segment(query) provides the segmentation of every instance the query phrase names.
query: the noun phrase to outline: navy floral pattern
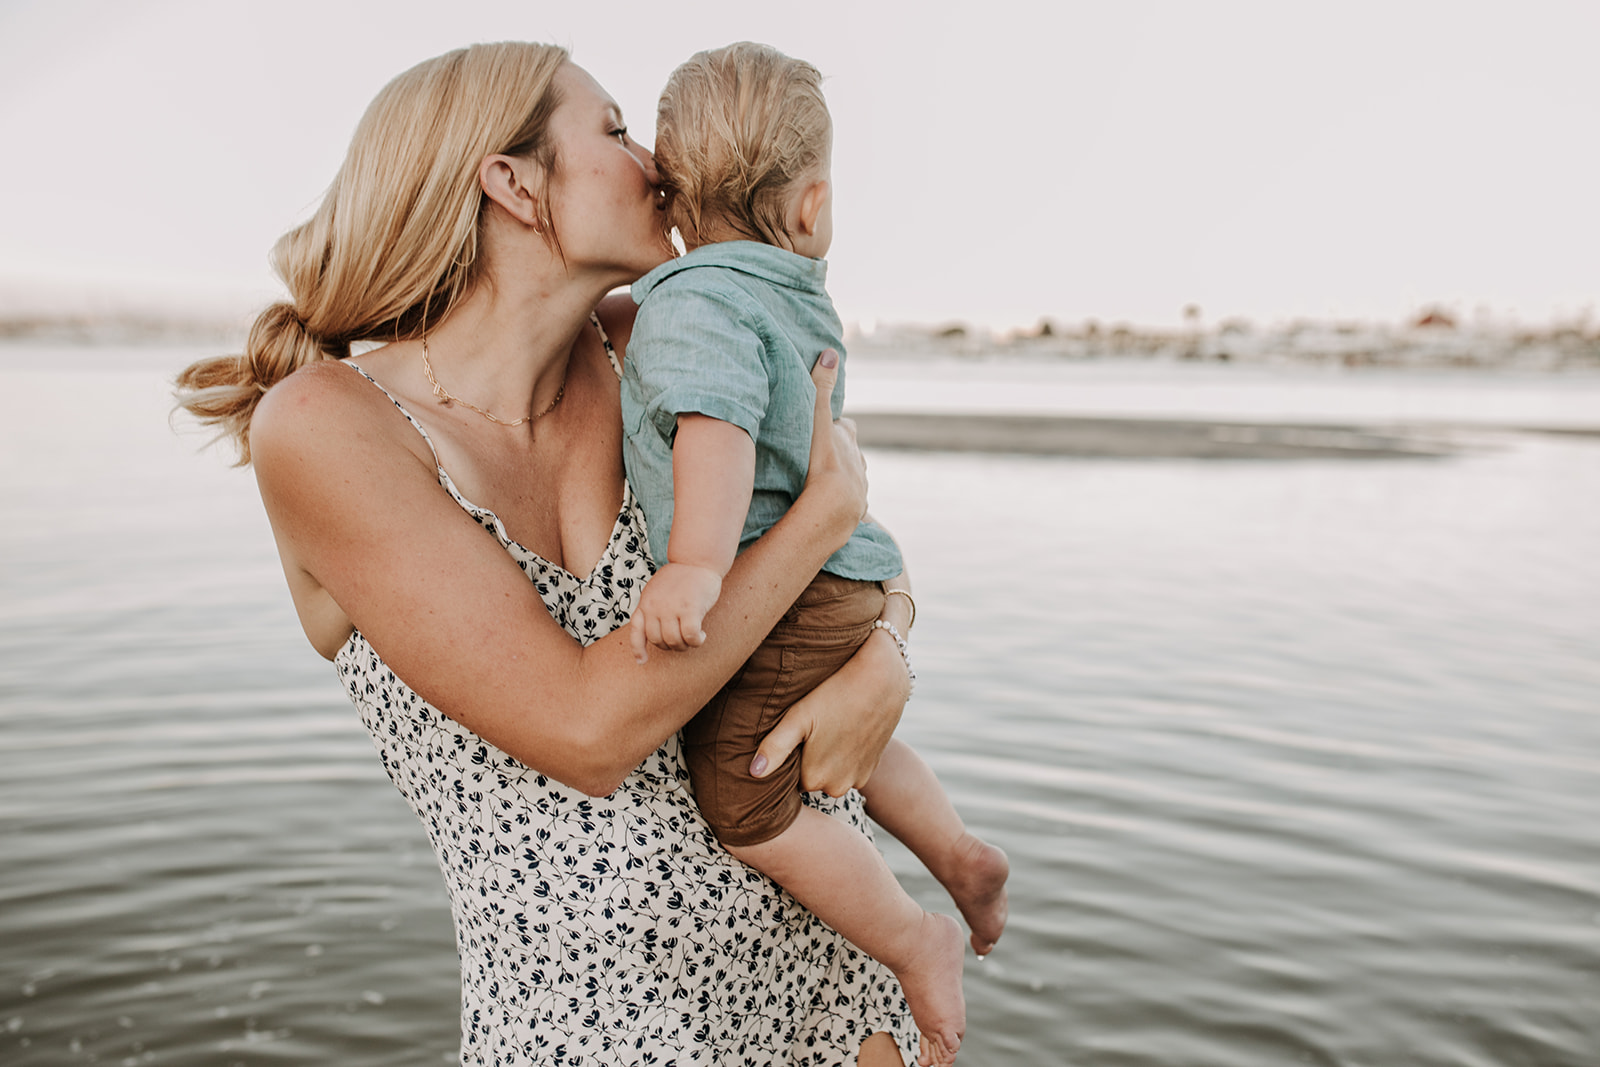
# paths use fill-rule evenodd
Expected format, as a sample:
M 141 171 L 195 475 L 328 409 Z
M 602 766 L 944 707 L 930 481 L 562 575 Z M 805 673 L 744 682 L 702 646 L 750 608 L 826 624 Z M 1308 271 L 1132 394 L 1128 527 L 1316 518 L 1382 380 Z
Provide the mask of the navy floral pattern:
M 426 829 L 445 875 L 462 971 L 461 1063 L 475 1067 L 591 1067 L 721 1065 L 832 1067 L 853 1065 L 861 1042 L 874 1031 L 892 1031 L 907 1058 L 916 1054 L 916 1032 L 894 976 L 812 915 L 766 877 L 738 862 L 718 844 L 693 803 L 676 735 L 670 738 L 605 799 L 591 798 L 532 770 L 439 712 L 399 679 L 360 633 L 354 633 L 335 659 L 337 673 L 376 745 L 386 771 Z M 589 577 L 580 579 L 511 541 L 497 515 L 464 499 L 441 466 L 439 482 L 517 561 L 558 623 L 585 645 L 625 623 L 652 568 L 642 516 L 627 489 L 606 550 Z M 859 793 L 835 800 L 816 793 L 808 801 L 870 834 Z

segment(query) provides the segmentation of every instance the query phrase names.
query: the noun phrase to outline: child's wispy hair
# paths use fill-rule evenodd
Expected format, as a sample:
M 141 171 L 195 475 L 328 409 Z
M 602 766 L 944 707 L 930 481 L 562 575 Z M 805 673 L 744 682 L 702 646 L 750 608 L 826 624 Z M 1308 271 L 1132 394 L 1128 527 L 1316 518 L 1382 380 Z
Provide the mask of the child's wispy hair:
M 831 145 L 831 121 L 821 89 L 821 76 L 813 65 L 787 56 L 768 45 L 742 42 L 694 55 L 672 73 L 659 99 L 655 154 L 656 164 L 669 198 L 668 217 L 691 247 L 727 236 L 723 230 L 780 247 L 791 247 L 784 220 L 787 197 L 795 183 L 814 173 L 827 161 Z

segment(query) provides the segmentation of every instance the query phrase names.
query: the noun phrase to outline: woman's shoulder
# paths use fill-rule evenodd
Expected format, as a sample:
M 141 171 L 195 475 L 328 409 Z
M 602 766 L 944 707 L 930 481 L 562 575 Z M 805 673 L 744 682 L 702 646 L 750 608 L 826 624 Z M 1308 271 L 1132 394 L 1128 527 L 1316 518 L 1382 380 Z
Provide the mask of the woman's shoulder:
M 270 466 L 277 459 L 316 456 L 320 461 L 338 465 L 340 455 L 350 454 L 355 443 L 394 442 L 413 454 L 419 450 L 400 431 L 409 431 L 409 437 L 426 449 L 419 435 L 408 427 L 391 399 L 352 364 L 346 367 L 344 360 L 324 360 L 301 367 L 268 390 L 254 413 L 249 431 L 252 457 L 259 471 L 264 463 Z
M 361 406 L 355 387 L 360 383 L 367 391 L 376 392 L 371 385 L 361 382 L 358 374 L 352 368 L 335 365 L 344 361 L 322 360 L 299 368 L 266 391 L 254 414 L 251 430 L 253 452 L 264 444 L 271 444 L 287 434 L 295 434 L 315 426 L 335 428 L 357 412 Z

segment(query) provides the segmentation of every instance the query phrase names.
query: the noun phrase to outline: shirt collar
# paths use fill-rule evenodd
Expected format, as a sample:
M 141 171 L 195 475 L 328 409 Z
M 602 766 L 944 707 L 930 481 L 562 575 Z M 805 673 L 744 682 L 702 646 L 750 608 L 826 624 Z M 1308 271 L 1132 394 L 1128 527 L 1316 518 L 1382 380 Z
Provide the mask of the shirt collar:
M 636 303 L 642 302 L 649 292 L 667 278 L 681 271 L 701 266 L 713 266 L 731 269 L 780 285 L 819 295 L 825 295 L 826 260 L 809 258 L 773 245 L 743 240 L 707 244 L 655 268 L 633 284 L 630 291 Z

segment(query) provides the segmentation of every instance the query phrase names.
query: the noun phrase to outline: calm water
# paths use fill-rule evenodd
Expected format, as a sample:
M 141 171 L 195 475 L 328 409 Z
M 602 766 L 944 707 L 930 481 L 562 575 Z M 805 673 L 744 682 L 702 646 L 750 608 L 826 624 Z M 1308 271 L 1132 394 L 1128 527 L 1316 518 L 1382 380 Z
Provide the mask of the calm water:
M 1013 923 L 999 952 L 968 969 L 971 1024 L 964 1065 L 1591 1065 L 1600 1058 L 1600 443 L 1546 438 L 1490 438 L 1460 459 L 1380 463 L 1111 461 L 873 453 L 874 508 L 903 540 L 917 580 L 919 689 L 902 728 L 941 774 L 968 819 L 1013 856 Z M 191 353 L 81 352 L 0 348 L 0 900 L 0 1061 L 12 1066 L 93 1063 L 211 1065 L 442 1064 L 454 1058 L 457 975 L 444 893 L 421 829 L 388 782 L 329 668 L 300 639 L 250 477 L 166 429 L 163 376 Z M 1126 403 L 1170 404 L 1182 381 L 1145 368 L 1115 384 Z M 890 861 L 925 902 L 939 904 L 937 887 L 891 842 Z M 1492 377 L 1446 382 L 1499 400 Z M 1516 386 L 1570 399 L 1574 381 Z

